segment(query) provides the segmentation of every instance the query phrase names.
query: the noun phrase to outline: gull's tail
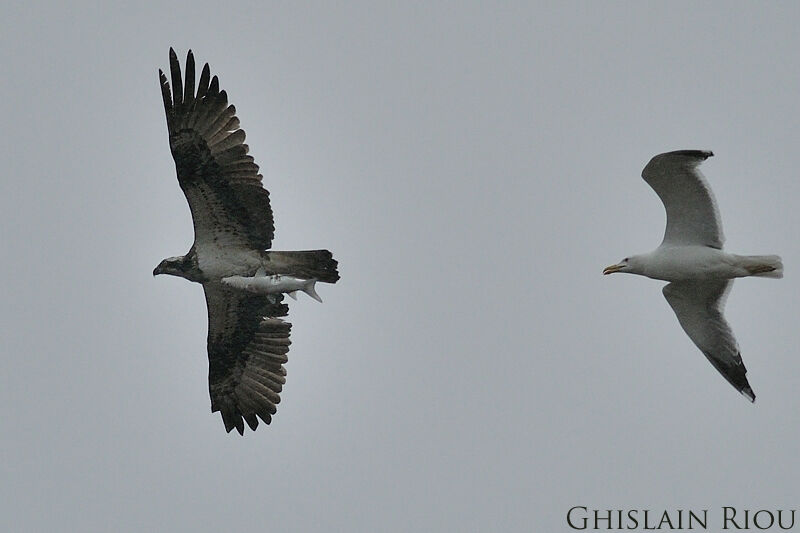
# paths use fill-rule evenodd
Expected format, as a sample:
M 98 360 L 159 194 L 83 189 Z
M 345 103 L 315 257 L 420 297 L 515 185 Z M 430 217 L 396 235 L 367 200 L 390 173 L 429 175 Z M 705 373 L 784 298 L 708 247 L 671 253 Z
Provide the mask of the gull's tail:
M 750 276 L 774 278 L 783 278 L 783 265 L 780 256 L 774 255 L 764 255 L 762 256 L 740 256 L 744 267 Z

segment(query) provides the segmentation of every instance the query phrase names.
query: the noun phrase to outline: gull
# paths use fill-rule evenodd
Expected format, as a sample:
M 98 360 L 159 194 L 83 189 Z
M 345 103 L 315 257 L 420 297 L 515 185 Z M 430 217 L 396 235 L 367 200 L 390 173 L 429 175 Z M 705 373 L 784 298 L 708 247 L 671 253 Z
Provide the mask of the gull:
M 723 314 L 724 304 L 735 278 L 752 276 L 774 278 L 783 278 L 783 264 L 778 255 L 742 256 L 722 251 L 724 239 L 719 211 L 711 189 L 697 167 L 714 153 L 710 151 L 680 150 L 661 154 L 652 158 L 642 172 L 642 177 L 655 191 L 664 205 L 667 215 L 666 231 L 661 245 L 652 252 L 627 257 L 619 263 L 606 267 L 603 271 L 604 275 L 620 272 L 640 275 L 669 282 L 663 289 L 663 294 L 675 313 L 681 326 L 689 337 L 727 381 L 751 402 L 755 402 L 755 395 L 747 380 L 746 372 L 735 337 Z

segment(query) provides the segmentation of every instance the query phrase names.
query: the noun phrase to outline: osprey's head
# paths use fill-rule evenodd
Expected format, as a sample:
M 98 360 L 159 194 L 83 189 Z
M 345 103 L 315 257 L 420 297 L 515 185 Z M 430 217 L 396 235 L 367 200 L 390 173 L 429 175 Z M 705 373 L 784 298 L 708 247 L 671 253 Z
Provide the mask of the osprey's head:
M 186 261 L 184 256 L 180 256 L 176 257 L 172 257 L 162 260 L 153 272 L 153 276 L 161 274 L 166 274 L 185 277 L 187 273 L 188 262 Z

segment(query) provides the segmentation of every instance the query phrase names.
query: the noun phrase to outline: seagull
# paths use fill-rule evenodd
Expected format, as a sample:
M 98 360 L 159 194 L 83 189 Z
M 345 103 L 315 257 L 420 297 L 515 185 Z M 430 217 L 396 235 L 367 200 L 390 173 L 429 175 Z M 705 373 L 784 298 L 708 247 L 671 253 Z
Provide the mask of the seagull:
M 724 237 L 718 208 L 711 189 L 697 167 L 714 153 L 710 151 L 680 150 L 657 155 L 643 168 L 642 177 L 655 191 L 666 209 L 667 219 L 665 234 L 661 245 L 652 252 L 627 257 L 619 263 L 606 267 L 603 271 L 604 275 L 620 272 L 640 275 L 669 282 L 662 291 L 687 335 L 728 382 L 751 402 L 755 402 L 755 395 L 746 377 L 746 372 L 735 337 L 723 314 L 724 305 L 735 278 L 752 276 L 774 278 L 783 278 L 783 265 L 778 255 L 743 256 L 723 252 Z
M 194 241 L 187 255 L 163 259 L 152 275 L 168 274 L 202 284 L 208 310 L 208 331 L 209 389 L 212 413 L 219 411 L 227 433 L 235 428 L 242 436 L 245 422 L 254 431 L 260 420 L 269 425 L 276 412 L 285 378 L 291 324 L 280 319 L 289 312 L 282 295 L 301 291 L 322 302 L 314 288 L 315 282 L 334 283 L 339 279 L 336 261 L 329 250 L 289 251 L 270 251 L 274 232 L 273 218 L 268 191 L 262 187 L 262 177 L 248 149 L 236 112 L 206 62 L 195 89 L 195 64 L 192 50 L 188 52 L 183 80 L 176 53 L 170 48 L 170 82 L 160 69 L 159 76 L 171 151 L 175 163 L 178 182 L 188 201 L 194 226 Z

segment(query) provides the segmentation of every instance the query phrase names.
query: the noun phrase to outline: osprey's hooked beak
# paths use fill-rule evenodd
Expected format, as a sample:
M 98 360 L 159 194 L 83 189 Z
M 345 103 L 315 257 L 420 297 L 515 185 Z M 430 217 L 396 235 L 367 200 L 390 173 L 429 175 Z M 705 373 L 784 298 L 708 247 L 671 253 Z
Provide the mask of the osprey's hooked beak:
M 615 264 L 605 268 L 603 271 L 603 275 L 613 274 L 611 273 L 619 272 L 625 266 L 622 264 Z
M 163 273 L 162 266 L 162 264 L 159 264 L 153 271 L 153 276 L 155 276 Z

